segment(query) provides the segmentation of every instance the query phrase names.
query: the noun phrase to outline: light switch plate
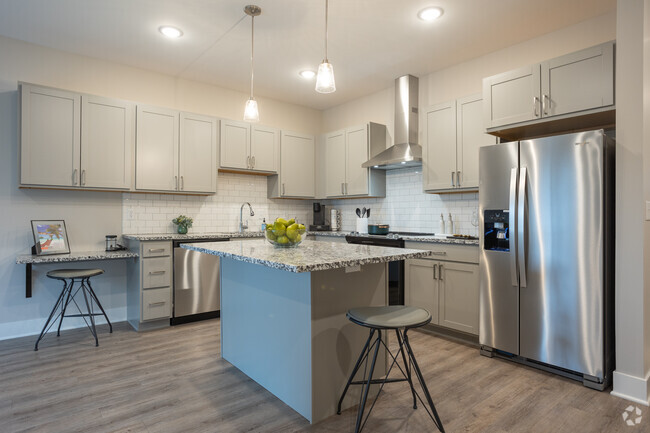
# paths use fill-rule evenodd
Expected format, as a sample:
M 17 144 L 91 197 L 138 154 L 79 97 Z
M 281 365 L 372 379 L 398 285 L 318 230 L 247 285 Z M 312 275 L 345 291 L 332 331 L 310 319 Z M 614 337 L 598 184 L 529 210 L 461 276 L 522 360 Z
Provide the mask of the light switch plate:
M 645 212 L 645 219 L 646 221 L 650 221 L 650 201 L 646 201 Z

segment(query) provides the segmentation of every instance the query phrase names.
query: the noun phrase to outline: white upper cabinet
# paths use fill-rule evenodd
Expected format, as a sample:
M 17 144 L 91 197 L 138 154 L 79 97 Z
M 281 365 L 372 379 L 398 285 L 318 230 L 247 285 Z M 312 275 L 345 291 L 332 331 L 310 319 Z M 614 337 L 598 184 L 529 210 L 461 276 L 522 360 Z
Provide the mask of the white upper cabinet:
M 139 105 L 137 109 L 137 138 L 136 161 L 136 190 L 176 191 L 179 185 L 178 180 L 179 123 L 179 113 L 174 110 L 156 107 L 143 106 Z
M 216 186 L 217 178 L 216 174 L 217 160 L 217 118 L 187 113 L 180 113 L 180 122 L 179 163 L 179 191 L 186 192 L 216 192 Z
M 442 191 L 447 192 L 473 190 L 478 189 L 478 155 L 480 147 L 495 144 L 496 138 L 484 132 L 481 94 L 477 94 L 431 107 L 424 111 L 425 123 L 423 150 L 423 176 L 424 190 L 430 192 Z
M 21 184 L 58 187 L 117 189 L 130 189 L 132 184 L 135 105 L 129 102 L 41 87 L 28 84 L 21 84 Z
M 272 176 L 273 179 L 269 179 L 269 196 L 275 197 L 313 198 L 315 194 L 314 159 L 315 151 L 315 141 L 313 136 L 297 133 L 282 131 L 280 147 L 280 171 L 279 176 Z
M 386 126 L 372 122 L 366 124 L 330 133 L 325 136 L 325 195 L 332 198 L 339 197 L 385 197 L 385 171 L 367 168 L 363 168 L 362 164 L 377 154 L 386 149 Z
M 80 142 L 80 122 L 81 98 L 79 94 L 25 84 L 20 85 L 21 118 L 21 174 L 20 183 L 26 185 L 69 186 L 79 186 Z
M 246 169 L 250 168 L 250 124 L 245 122 L 241 122 L 229 120 L 222 120 L 221 125 L 220 163 L 221 168 Z
M 345 194 L 346 168 L 346 134 L 345 130 L 335 132 L 325 135 L 325 164 L 326 168 L 325 173 L 325 194 L 329 197 L 341 196 Z
M 550 60 L 485 78 L 483 82 L 484 117 L 487 129 L 560 116 L 584 114 L 584 112 L 595 111 L 614 105 L 614 42 L 612 41 Z
M 436 190 L 454 188 L 456 173 L 456 101 L 437 105 L 425 110 L 425 125 L 423 149 L 424 190 Z
M 129 102 L 95 96 L 82 95 L 81 159 L 80 186 L 102 188 L 130 189 L 132 182 L 133 157 L 135 138 L 134 120 L 135 116 L 135 104 Z
M 216 193 L 217 149 L 217 119 L 212 117 L 186 113 L 159 107 L 137 106 L 136 180 L 136 189 L 166 192 Z
M 279 145 L 280 135 L 278 129 L 255 125 L 251 126 L 250 160 L 251 168 L 256 171 L 277 172 L 277 166 L 279 158 Z
M 220 168 L 248 171 L 276 173 L 279 150 L 279 133 L 277 129 L 229 120 L 223 120 L 221 128 L 220 157 Z

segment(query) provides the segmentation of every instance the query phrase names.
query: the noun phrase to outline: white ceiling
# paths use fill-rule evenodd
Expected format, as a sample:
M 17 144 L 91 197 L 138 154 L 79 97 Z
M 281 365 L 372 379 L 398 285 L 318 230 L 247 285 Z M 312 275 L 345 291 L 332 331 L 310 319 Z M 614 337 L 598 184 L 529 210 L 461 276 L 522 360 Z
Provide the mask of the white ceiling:
M 313 89 L 315 83 L 298 78 L 298 71 L 308 68 L 316 70 L 324 55 L 324 0 L 0 0 L 0 35 L 58 49 L 247 92 L 249 88 L 250 46 L 250 17 L 234 25 L 244 16 L 243 7 L 251 2 L 262 7 L 262 14 L 255 19 L 255 94 L 318 109 L 324 109 L 390 87 L 395 77 L 408 73 L 419 76 L 612 11 L 616 6 L 616 0 L 330 0 L 329 41 L 329 59 L 334 67 L 337 89 L 334 94 L 318 94 Z M 416 16 L 419 10 L 430 5 L 443 7 L 444 15 L 434 23 L 421 22 Z M 184 36 L 176 41 L 163 38 L 156 29 L 165 23 L 183 29 Z

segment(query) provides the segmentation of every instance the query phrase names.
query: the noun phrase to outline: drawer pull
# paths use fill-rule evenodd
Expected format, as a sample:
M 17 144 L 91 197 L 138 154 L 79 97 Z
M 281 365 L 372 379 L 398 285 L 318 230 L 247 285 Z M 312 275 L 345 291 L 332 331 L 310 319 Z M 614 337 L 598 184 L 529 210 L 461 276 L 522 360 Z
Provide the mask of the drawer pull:
M 149 248 L 151 249 L 147 250 L 151 253 L 159 252 L 163 252 L 166 250 L 163 248 L 159 248 L 153 249 Z
M 447 252 L 443 251 L 442 252 L 432 251 L 431 253 L 432 255 L 443 256 L 447 255 Z
M 149 275 L 160 275 L 165 273 L 167 271 L 163 270 L 158 270 L 160 271 L 151 271 L 150 270 Z
M 162 306 L 166 304 L 166 302 L 164 301 L 160 301 L 162 302 L 149 303 L 149 307 L 151 307 Z

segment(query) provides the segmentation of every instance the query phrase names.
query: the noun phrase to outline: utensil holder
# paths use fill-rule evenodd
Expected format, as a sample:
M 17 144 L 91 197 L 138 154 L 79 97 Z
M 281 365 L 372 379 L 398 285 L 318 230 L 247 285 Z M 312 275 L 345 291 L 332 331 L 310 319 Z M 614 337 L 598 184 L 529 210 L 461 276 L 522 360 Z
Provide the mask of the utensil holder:
M 368 218 L 358 218 L 356 224 L 356 231 L 359 233 L 367 234 L 368 232 Z

